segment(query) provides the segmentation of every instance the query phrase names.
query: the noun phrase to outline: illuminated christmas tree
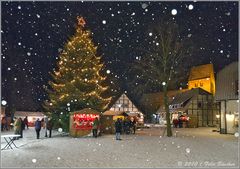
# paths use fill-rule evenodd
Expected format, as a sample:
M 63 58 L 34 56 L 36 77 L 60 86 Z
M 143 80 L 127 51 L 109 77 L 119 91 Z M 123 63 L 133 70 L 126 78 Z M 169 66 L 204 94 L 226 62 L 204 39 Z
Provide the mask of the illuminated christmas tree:
M 49 100 L 45 102 L 44 107 L 51 113 L 50 115 L 55 121 L 59 121 L 63 128 L 67 129 L 69 118 L 69 112 L 71 112 L 85 108 L 91 108 L 100 111 L 104 111 L 107 107 L 111 99 L 111 97 L 106 98 L 106 94 L 104 94 L 108 88 L 104 82 L 106 78 L 101 73 L 102 68 L 103 70 L 103 65 L 100 61 L 101 57 L 97 56 L 97 47 L 94 45 L 90 36 L 91 32 L 84 29 L 85 23 L 84 19 L 81 17 L 77 17 L 78 22 L 76 32 L 65 45 L 63 50 L 59 58 L 60 58 L 57 64 L 57 69 L 53 71 L 52 76 L 53 80 L 49 82 L 50 87 L 51 88 L 47 90 L 49 95 Z

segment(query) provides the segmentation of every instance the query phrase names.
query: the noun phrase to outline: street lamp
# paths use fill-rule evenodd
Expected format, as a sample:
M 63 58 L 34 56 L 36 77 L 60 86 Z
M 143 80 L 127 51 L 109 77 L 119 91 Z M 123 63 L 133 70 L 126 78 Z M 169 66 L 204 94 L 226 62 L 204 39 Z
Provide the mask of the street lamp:
M 47 137 L 47 129 L 48 117 L 46 116 L 44 116 L 45 128 L 45 137 Z
M 4 100 L 1 101 L 3 102 L 1 102 L 3 106 L 4 106 L 8 103 Z
M 217 131 L 218 133 L 220 130 L 220 126 L 219 121 L 220 115 L 218 113 L 216 116 Z

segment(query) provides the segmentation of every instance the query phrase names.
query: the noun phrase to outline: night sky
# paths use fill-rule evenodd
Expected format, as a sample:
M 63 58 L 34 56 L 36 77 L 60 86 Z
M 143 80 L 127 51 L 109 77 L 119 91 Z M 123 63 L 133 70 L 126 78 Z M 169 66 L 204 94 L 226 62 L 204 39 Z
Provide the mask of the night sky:
M 226 65 L 234 61 L 238 60 L 238 2 L 159 2 L 80 2 L 2 2 L 1 21 L 1 35 L 2 39 L 1 44 L 2 56 L 1 54 L 2 82 L 2 100 L 6 100 L 9 106 L 15 106 L 17 110 L 41 110 L 41 104 L 47 96 L 43 88 L 50 79 L 49 73 L 53 70 L 64 45 L 70 37 L 74 34 L 77 16 L 83 16 L 86 21 L 86 28 L 93 32 L 93 41 L 98 47 L 98 52 L 102 57 L 105 63 L 107 69 L 111 70 L 111 74 L 118 81 L 128 81 L 127 68 L 133 62 L 140 58 L 140 54 L 137 49 L 144 44 L 146 50 L 157 43 L 151 39 L 151 27 L 163 18 L 170 17 L 178 23 L 184 35 L 193 41 L 193 43 L 196 48 L 192 56 L 191 66 L 202 64 L 213 63 L 216 73 Z M 123 90 L 132 90 L 123 86 Z M 174 8 L 177 13 L 173 16 Z

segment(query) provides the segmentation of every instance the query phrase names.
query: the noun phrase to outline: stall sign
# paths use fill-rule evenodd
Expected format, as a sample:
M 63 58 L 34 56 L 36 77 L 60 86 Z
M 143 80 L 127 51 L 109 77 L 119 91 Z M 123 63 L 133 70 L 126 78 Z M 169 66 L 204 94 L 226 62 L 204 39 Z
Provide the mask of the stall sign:
M 82 114 L 74 113 L 73 118 L 73 129 L 89 130 L 93 129 L 92 128 L 93 122 L 96 117 L 99 119 L 99 115 L 93 114 Z

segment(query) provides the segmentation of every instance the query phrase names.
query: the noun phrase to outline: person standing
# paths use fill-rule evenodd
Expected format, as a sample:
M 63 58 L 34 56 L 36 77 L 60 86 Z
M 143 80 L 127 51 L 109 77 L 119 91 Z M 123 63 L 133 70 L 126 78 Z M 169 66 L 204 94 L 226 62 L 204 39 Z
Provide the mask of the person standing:
M 49 119 L 47 123 L 47 130 L 49 130 L 49 138 L 51 138 L 52 132 L 53 123 L 52 125 L 52 119 Z
M 14 125 L 14 134 L 20 135 L 21 125 L 20 119 L 19 118 L 15 118 Z M 18 139 L 18 137 L 17 137 L 13 139 Z
M 99 121 L 97 117 L 96 117 L 93 122 L 92 130 L 93 134 L 93 137 L 97 138 L 97 136 L 99 125 Z
M 24 125 L 25 123 L 24 130 L 26 125 L 28 130 L 28 119 L 27 115 L 24 119 Z
M 122 124 L 120 120 L 120 119 L 119 117 L 115 123 L 115 128 L 116 136 L 116 140 L 121 140 L 120 136 L 122 131 Z
M 23 122 L 22 118 L 19 118 L 21 126 L 20 127 L 20 136 L 21 134 L 20 138 L 23 138 L 23 131 L 25 127 L 24 120 Z
M 131 126 L 133 130 L 133 134 L 135 134 L 136 128 L 136 121 L 134 117 L 131 122 Z
M 4 131 L 5 129 L 5 128 L 7 121 L 5 115 L 3 118 L 2 116 L 1 125 L 1 131 Z
M 41 124 L 42 126 L 40 119 L 39 121 L 39 117 L 35 123 L 35 128 L 37 136 L 37 138 L 38 140 L 40 136 Z

